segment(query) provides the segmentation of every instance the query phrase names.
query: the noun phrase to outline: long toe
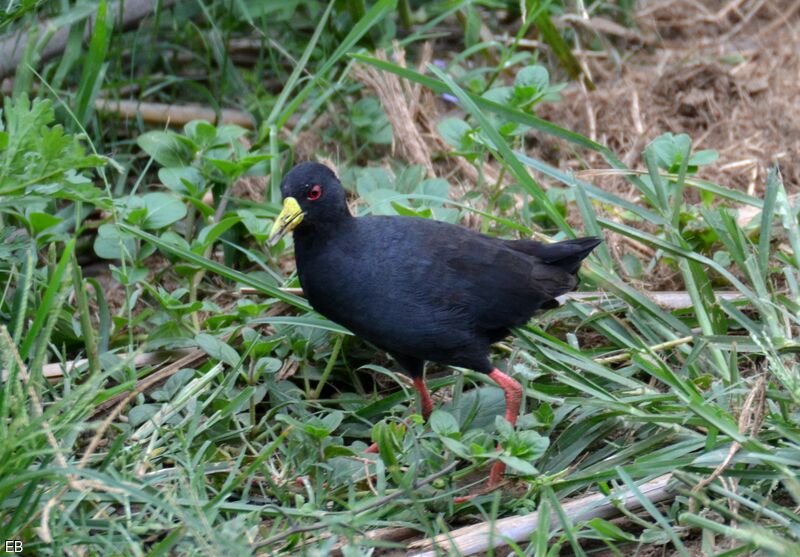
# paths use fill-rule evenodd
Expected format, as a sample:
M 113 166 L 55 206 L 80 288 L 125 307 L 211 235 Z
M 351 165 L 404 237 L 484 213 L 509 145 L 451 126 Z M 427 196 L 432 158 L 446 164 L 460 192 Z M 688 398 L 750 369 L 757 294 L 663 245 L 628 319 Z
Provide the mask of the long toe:
M 502 482 L 506 467 L 505 463 L 498 461 L 492 465 L 489 476 L 487 487 L 488 489 L 492 489 L 499 485 Z
M 506 467 L 504 463 L 498 461 L 493 464 L 490 473 L 488 480 L 477 489 L 476 491 L 469 495 L 456 497 L 453 500 L 455 504 L 460 504 L 468 502 L 476 497 L 490 493 L 499 487 L 503 480 L 504 473 Z

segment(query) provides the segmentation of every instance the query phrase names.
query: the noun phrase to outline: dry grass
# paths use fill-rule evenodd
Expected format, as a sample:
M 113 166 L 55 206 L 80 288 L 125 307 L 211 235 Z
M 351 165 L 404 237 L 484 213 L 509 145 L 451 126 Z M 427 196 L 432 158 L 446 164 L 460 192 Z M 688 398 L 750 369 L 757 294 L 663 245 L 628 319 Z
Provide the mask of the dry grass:
M 425 167 L 429 178 L 435 177 L 430 146 L 424 136 L 430 136 L 431 125 L 426 116 L 425 105 L 430 104 L 430 95 L 424 95 L 421 86 L 412 84 L 392 74 L 387 74 L 371 66 L 357 65 L 354 71 L 354 77 L 376 93 L 393 128 L 394 139 L 392 145 L 392 155 L 396 152 L 407 162 Z M 423 49 L 418 69 L 422 71 L 431 60 L 432 51 L 428 42 Z M 406 66 L 405 52 L 395 44 L 393 57 L 397 63 Z M 380 59 L 386 60 L 386 55 L 381 51 L 375 55 Z
M 392 156 L 396 154 L 407 163 L 424 166 L 429 177 L 444 176 L 459 185 L 462 194 L 476 185 L 480 179 L 478 169 L 461 157 L 439 157 L 450 149 L 436 130 L 436 125 L 443 117 L 446 107 L 429 91 L 418 85 L 413 85 L 393 74 L 380 71 L 371 66 L 359 65 L 354 70 L 353 76 L 376 94 L 393 128 Z M 426 43 L 421 50 L 416 70 L 424 73 L 432 58 L 432 43 Z M 487 162 L 483 169 L 484 180 L 495 183 L 499 178 L 499 171 Z M 407 66 L 405 52 L 395 44 L 392 56 L 394 62 Z M 374 56 L 386 60 L 386 54 L 378 51 Z M 476 223 L 464 223 L 470 227 Z
M 798 1 L 735 0 L 726 2 L 662 1 L 646 2 L 636 17 L 644 37 L 659 37 L 653 46 L 642 47 L 619 66 L 612 58 L 585 58 L 598 88 L 591 93 L 571 85 L 564 93 L 564 102 L 543 107 L 540 115 L 565 127 L 592 136 L 597 129 L 595 138 L 623 156 L 627 164 L 640 165 L 639 155 L 646 142 L 664 132 L 687 133 L 693 138 L 696 149 L 717 149 L 720 153 L 719 162 L 704 169 L 705 177 L 723 185 L 756 194 L 763 188 L 767 169 L 775 160 L 781 164 L 787 189 L 800 189 L 800 168 L 795 162 L 800 152 L 800 12 Z M 549 138 L 537 146 L 540 155 L 563 168 L 577 169 L 604 167 L 603 160 L 591 154 L 579 161 Z M 628 188 L 621 178 L 602 179 L 602 186 L 624 191 Z

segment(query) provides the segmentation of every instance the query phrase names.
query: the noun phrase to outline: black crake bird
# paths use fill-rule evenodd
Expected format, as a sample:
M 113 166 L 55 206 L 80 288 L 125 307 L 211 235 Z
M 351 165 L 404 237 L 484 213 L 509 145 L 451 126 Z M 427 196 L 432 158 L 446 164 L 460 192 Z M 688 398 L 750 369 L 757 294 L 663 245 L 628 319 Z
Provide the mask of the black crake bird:
M 602 240 L 590 237 L 545 244 L 530 240 L 506 240 L 489 237 L 459 226 L 415 217 L 387 216 L 352 217 L 347 207 L 345 191 L 335 174 L 323 164 L 307 162 L 295 166 L 282 180 L 283 209 L 272 230 L 270 241 L 272 246 L 286 233 L 293 230 L 298 278 L 313 309 L 390 354 L 412 378 L 419 393 L 423 417 L 427 420 L 433 406 L 422 375 L 425 361 L 464 367 L 488 374 L 505 392 L 507 421 L 515 425 L 522 398 L 522 387 L 517 381 L 492 366 L 489 359 L 490 345 L 507 336 L 511 328 L 525 324 L 537 309 L 557 307 L 556 297 L 572 290 L 578 282 L 576 275 L 582 261 Z M 500 482 L 505 466 L 498 460 L 490 472 L 490 486 Z

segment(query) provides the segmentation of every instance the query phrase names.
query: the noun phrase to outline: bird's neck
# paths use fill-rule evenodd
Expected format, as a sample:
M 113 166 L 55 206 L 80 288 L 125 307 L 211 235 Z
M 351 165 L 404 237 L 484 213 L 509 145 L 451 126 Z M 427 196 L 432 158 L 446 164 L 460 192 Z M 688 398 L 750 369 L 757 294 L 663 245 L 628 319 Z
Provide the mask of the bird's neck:
M 311 245 L 318 246 L 336 238 L 336 237 L 346 233 L 349 228 L 355 224 L 355 219 L 345 207 L 343 212 L 333 215 L 328 215 L 323 219 L 316 219 L 312 222 L 305 221 L 294 230 L 294 239 L 296 244 L 304 244 L 310 247 Z

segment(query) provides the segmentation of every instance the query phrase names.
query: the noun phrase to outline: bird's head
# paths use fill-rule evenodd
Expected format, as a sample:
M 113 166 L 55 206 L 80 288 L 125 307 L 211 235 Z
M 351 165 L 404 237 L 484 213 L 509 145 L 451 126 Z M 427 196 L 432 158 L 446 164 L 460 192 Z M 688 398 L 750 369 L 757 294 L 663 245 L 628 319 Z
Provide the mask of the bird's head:
M 273 226 L 268 243 L 272 247 L 286 234 L 301 225 L 312 226 L 336 221 L 350 216 L 346 201 L 345 191 L 335 173 L 323 164 L 311 162 L 297 164 L 283 179 L 280 186 L 283 199 L 283 207 Z

